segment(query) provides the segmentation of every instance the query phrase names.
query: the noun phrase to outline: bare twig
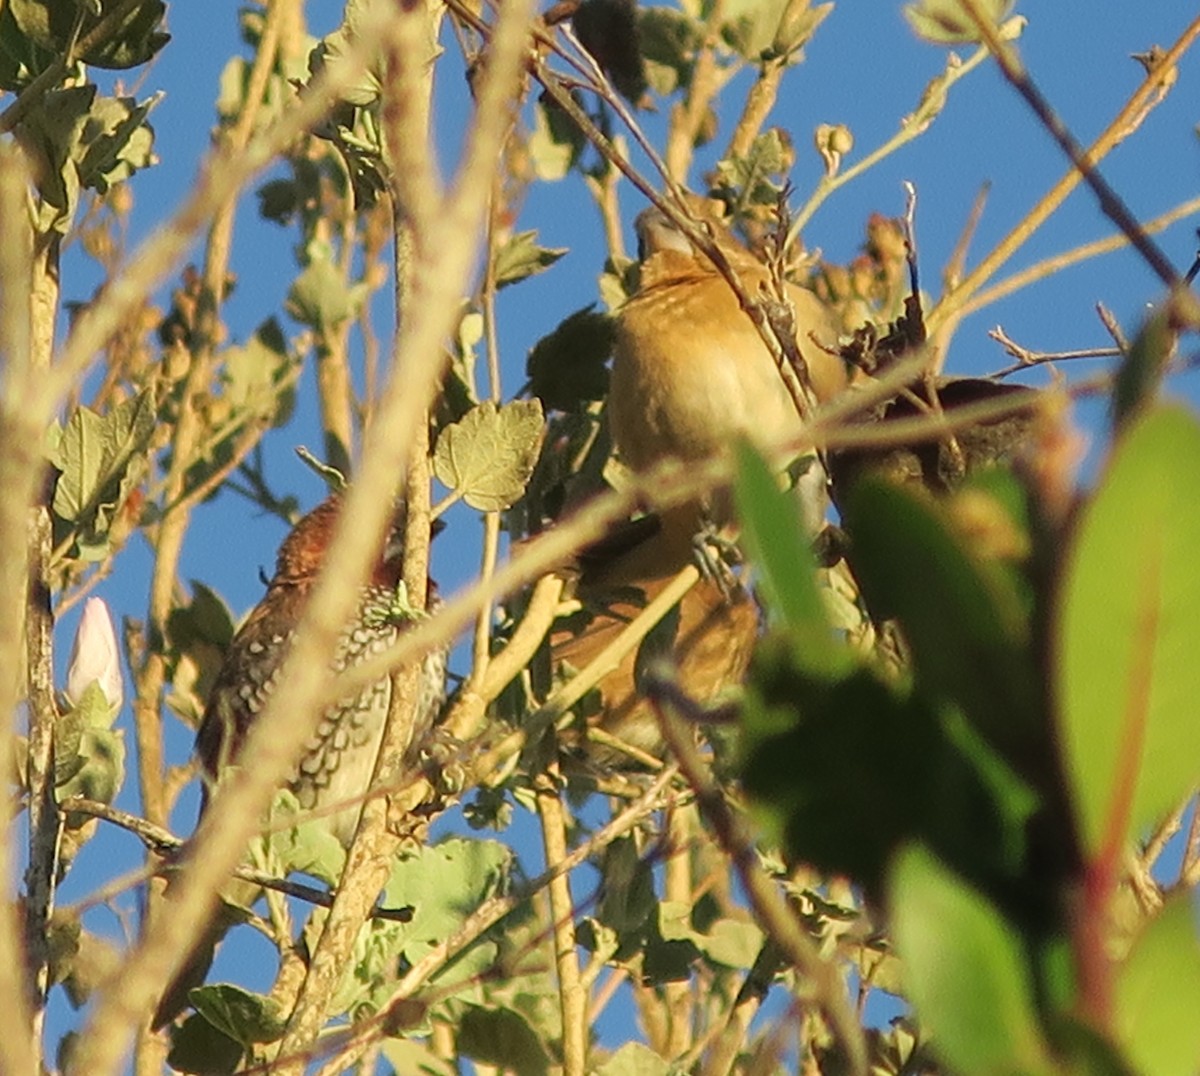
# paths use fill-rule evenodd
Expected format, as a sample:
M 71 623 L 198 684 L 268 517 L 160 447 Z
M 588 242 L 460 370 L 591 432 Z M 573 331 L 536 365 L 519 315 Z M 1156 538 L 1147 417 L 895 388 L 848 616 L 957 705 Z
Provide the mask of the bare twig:
M 61 806 L 63 813 L 78 813 L 105 820 L 138 837 L 148 850 L 159 856 L 169 859 L 177 855 L 186 845 L 186 841 L 162 827 L 105 803 L 77 797 L 64 802 Z M 334 895 L 328 891 L 280 878 L 266 872 L 240 865 L 233 873 L 235 877 L 263 888 L 270 889 L 313 905 L 327 908 L 332 906 Z M 371 919 L 405 922 L 411 919 L 411 910 L 378 908 L 371 912 Z M 96 903 L 90 894 L 88 899 L 65 910 L 77 912 Z M 170 864 L 157 866 L 152 873 L 168 873 Z M 145 871 L 137 873 L 138 880 L 144 879 Z
M 982 290 L 963 304 L 959 315 L 964 317 L 988 306 L 1034 283 L 1052 276 L 1064 269 L 1102 254 L 1117 251 L 1129 245 L 1129 239 L 1122 233 L 1118 232 L 1102 239 L 1087 243 L 1042 260 L 999 281 L 991 287 Z M 1149 234 L 1156 234 L 1179 220 L 1194 216 L 1200 209 L 1200 198 L 1193 198 L 1158 216 L 1142 223 L 1142 229 Z
M 731 808 L 693 745 L 691 729 L 672 712 L 672 704 L 666 701 L 659 709 L 660 727 L 685 777 L 695 792 L 699 808 L 736 871 L 760 926 L 775 940 L 784 955 L 811 983 L 815 1000 L 845 1048 L 849 1071 L 857 1076 L 866 1076 L 868 1069 L 865 1039 L 838 969 L 822 957 L 816 945 L 797 920 L 777 886 L 759 863 L 754 841 L 746 824 Z
M 1038 202 L 1016 227 L 997 244 L 954 290 L 943 297 L 927 319 L 931 334 L 947 331 L 962 317 L 967 302 L 996 271 L 1049 217 L 1082 180 L 1082 173 L 1073 165 Z M 1196 17 L 1187 27 L 1103 132 L 1086 151 L 1083 159 L 1093 167 L 1131 132 L 1131 124 L 1144 117 L 1148 108 L 1173 75 L 1180 59 L 1200 34 L 1200 17 Z
M 1097 303 L 1097 313 L 1103 325 L 1113 340 L 1120 355 L 1126 355 L 1129 350 L 1129 342 L 1115 315 L 1102 303 Z
M 966 222 L 951 254 L 943 270 L 943 285 L 946 291 L 956 287 L 960 279 L 970 245 L 982 217 L 990 189 L 990 183 L 984 183 L 976 196 Z
M 988 375 L 989 379 L 998 380 L 1020 371 L 1049 363 L 1081 359 L 1104 358 L 1120 356 L 1123 352 L 1118 348 L 1090 348 L 1051 353 L 1034 351 L 1023 347 L 1010 338 L 1001 326 L 988 331 L 988 336 L 1002 345 L 1006 352 L 1014 357 L 1018 362 Z
M 568 874 L 562 873 L 549 881 L 548 886 L 562 1028 L 563 1076 L 583 1076 L 587 1068 L 588 1025 L 587 1020 L 587 992 L 582 982 L 576 949 L 575 914 Z M 561 800 L 558 784 L 561 779 L 556 762 L 534 781 L 546 863 L 555 864 L 565 860 L 568 854 L 566 813 Z

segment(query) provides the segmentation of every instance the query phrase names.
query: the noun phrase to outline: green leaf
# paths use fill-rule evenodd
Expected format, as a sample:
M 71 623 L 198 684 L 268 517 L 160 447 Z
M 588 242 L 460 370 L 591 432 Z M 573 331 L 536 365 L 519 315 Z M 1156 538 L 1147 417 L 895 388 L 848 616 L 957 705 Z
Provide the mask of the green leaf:
M 913 845 L 899 856 L 890 876 L 891 923 L 910 998 L 922 1022 L 932 1033 L 937 1051 L 949 1068 L 966 1076 L 998 1076 L 1009 1073 L 1024 1076 L 1054 1072 L 1036 1015 L 1030 974 L 1020 938 L 988 902 L 962 882 L 925 849 Z
M 123 783 L 125 753 L 122 730 L 83 728 L 81 733 L 77 750 L 78 762 L 69 778 L 55 788 L 59 798 L 63 800 L 76 796 L 112 804 Z M 70 825 L 77 824 L 73 818 Z
M 547 98 L 538 99 L 534 112 L 534 128 L 526 144 L 537 178 L 547 181 L 555 181 L 563 178 L 577 161 L 585 145 L 583 138 L 578 129 L 557 103 Z
M 1185 894 L 1171 901 L 1144 929 L 1118 972 L 1116 987 L 1116 1020 L 1118 1037 L 1137 1071 L 1155 1076 L 1189 1076 L 1200 1070 L 1200 1026 L 1194 1016 L 1200 1009 L 1200 951 L 1192 899 Z
M 296 279 L 289 290 L 285 303 L 286 311 L 300 323 L 324 333 L 357 316 L 367 295 L 366 286 L 362 283 L 348 284 L 341 269 L 331 261 L 327 250 L 311 250 L 309 264 Z
M 538 400 L 516 400 L 498 408 L 489 400 L 471 410 L 461 421 L 447 426 L 438 438 L 434 458 L 434 471 L 438 480 L 461 496 L 471 506 L 482 511 L 498 511 L 510 507 L 523 493 L 536 461 L 545 420 Z
M 49 90 L 29 111 L 23 119 L 19 131 L 20 140 L 24 148 L 33 155 L 39 166 L 36 170 L 37 189 L 43 203 L 39 208 L 38 226 L 45 230 L 54 229 L 65 233 L 78 205 L 80 188 L 78 172 L 73 159 L 80 145 L 86 120 L 97 93 L 94 84 Z
M 638 33 L 637 6 L 632 0 L 583 0 L 572 17 L 572 25 L 580 41 L 612 82 L 619 93 L 636 106 L 646 91 L 647 84 Z
M 242 1045 L 216 1028 L 198 1013 L 188 1017 L 181 1026 L 171 1032 L 172 1045 L 167 1060 L 172 1069 L 197 1076 L 225 1076 L 234 1072 L 239 1065 L 245 1052 Z
M 94 84 L 49 91 L 22 119 L 18 134 L 24 147 L 38 159 L 37 188 L 42 201 L 38 208 L 38 226 L 66 233 L 75 214 L 81 189 L 90 188 L 103 193 L 156 160 L 152 151 L 154 132 L 145 119 L 161 98 L 159 94 L 139 104 L 131 98 L 97 97 Z
M 699 24 L 683 13 L 664 7 L 650 7 L 639 10 L 638 26 L 647 79 L 656 93 L 667 96 L 689 80 L 696 52 L 703 38 L 703 32 Z
M 795 660 L 804 671 L 816 677 L 839 677 L 853 665 L 848 649 L 835 640 L 816 581 L 816 564 L 796 499 L 781 490 L 771 469 L 750 444 L 742 440 L 737 448 L 736 504 L 750 558 L 759 570 L 768 605 L 780 616 L 795 643 Z
M 927 41 L 936 44 L 977 43 L 980 39 L 979 31 L 960 0 L 921 0 L 907 5 L 903 9 L 905 17 L 916 34 Z M 979 6 L 987 19 L 994 24 L 999 24 L 1013 6 L 1014 0 L 978 0 Z
M 795 157 L 790 138 L 781 128 L 771 128 L 756 137 L 745 156 L 721 159 L 716 166 L 719 188 L 737 192 L 735 212 L 744 212 L 747 206 L 775 205 L 785 177 Z
M 369 8 L 369 0 L 350 0 L 345 6 L 345 16 L 342 25 L 322 39 L 310 56 L 309 61 L 314 77 L 318 75 L 326 65 L 342 61 L 352 47 L 352 43 L 359 32 L 359 24 Z M 341 99 L 351 105 L 362 107 L 370 106 L 379 100 L 385 66 L 382 42 L 374 54 L 369 56 L 365 64 L 361 62 L 355 64 L 353 70 L 360 72 L 356 81 L 342 93 Z
M 269 824 L 264 835 L 254 839 L 255 862 L 265 863 L 271 873 L 284 877 L 293 872 L 304 873 L 333 887 L 339 883 L 345 866 L 345 849 L 330 830 L 327 818 L 305 818 L 305 813 L 293 792 L 285 789 L 277 792 L 268 816 Z
M 0 88 L 7 90 L 21 90 L 56 59 L 56 53 L 40 46 L 30 37 L 21 30 L 14 16 L 10 5 L 1 5 L 0 10 Z
M 145 119 L 164 97 L 160 93 L 138 104 L 132 97 L 97 98 L 90 108 L 81 144 L 73 153 L 82 186 L 104 194 L 114 185 L 127 179 L 137 171 L 158 163 L 153 151 L 154 132 Z
M 531 390 L 548 410 L 579 411 L 586 403 L 603 399 L 608 390 L 609 374 L 606 364 L 611 355 L 616 325 L 610 315 L 596 311 L 593 304 L 569 315 L 549 334 L 538 341 L 529 353 L 525 367 Z
M 874 898 L 881 897 L 885 872 L 897 848 L 920 840 L 1006 908 L 1014 907 L 1029 925 L 1054 925 L 1053 902 L 1043 898 L 1045 884 L 1030 885 L 1027 868 L 1029 819 L 1040 802 L 1028 785 L 954 708 L 935 704 L 919 690 L 903 691 L 880 682 L 869 669 L 857 669 L 836 682 L 807 673 L 791 640 L 770 634 L 759 643 L 743 693 L 741 781 L 768 840 L 781 844 L 794 860 L 855 879 Z
M 281 1016 L 278 1005 L 273 999 L 251 992 L 231 983 L 221 983 L 194 988 L 188 996 L 199 1014 L 215 1028 L 234 1041 L 245 1046 L 275 1041 L 281 1037 L 287 1024 Z
M 933 813 L 934 793 L 941 743 L 935 716 L 919 698 L 901 698 L 864 668 L 838 681 L 809 676 L 798 660 L 792 640 L 768 636 L 759 644 L 743 694 L 744 762 L 740 776 L 759 822 L 766 827 L 768 840 L 781 842 L 793 857 L 827 872 L 848 875 L 879 896 L 886 866 L 897 846 L 925 832 Z
M 54 512 L 63 519 L 78 524 L 83 524 L 93 518 L 99 506 L 114 503 L 118 484 L 132 463 L 134 455 L 148 444 L 156 423 L 149 392 L 146 392 L 113 408 L 107 415 L 101 416 L 85 406 L 78 407 L 61 433 L 51 459 L 52 464 L 61 472 L 56 485 L 53 506 Z
M 568 248 L 545 248 L 537 245 L 537 230 L 515 233 L 496 253 L 493 270 L 497 287 L 501 288 L 545 271 L 568 252 Z
M 726 967 L 747 970 L 753 965 L 757 955 L 763 944 L 764 936 L 760 928 L 752 922 L 729 918 L 721 918 L 714 922 L 706 933 L 692 932 L 691 939 L 698 949 L 711 961 Z
M 794 17 L 788 13 L 792 6 L 788 0 L 728 0 L 720 9 L 723 18 L 721 33 L 726 43 L 748 61 L 757 62 L 770 50 L 782 22 Z
M 1200 543 L 1200 423 L 1182 406 L 1155 409 L 1134 420 L 1118 443 L 1101 482 L 1082 515 L 1066 564 L 1057 629 L 1057 693 L 1066 766 L 1086 851 L 1119 850 L 1132 835 L 1156 821 L 1187 795 L 1200 777 L 1200 731 L 1194 718 L 1200 691 L 1200 664 L 1195 659 L 1194 615 L 1200 606 L 1200 576 L 1195 562 Z
M 763 57 L 788 57 L 791 62 L 797 62 L 800 58 L 800 50 L 812 37 L 821 23 L 832 12 L 834 5 L 829 3 L 810 6 L 810 0 L 792 0 L 784 6 L 773 40 Z
M 852 546 L 852 565 L 874 617 L 899 619 L 913 654 L 917 680 L 934 698 L 947 700 L 963 711 L 979 733 L 1011 762 L 1024 762 L 1046 744 L 1047 732 L 1036 665 L 1031 652 L 1031 629 L 1025 592 L 1009 567 L 977 555 L 958 534 L 946 510 L 924 497 L 870 475 L 852 487 L 844 518 Z
M 478 1062 L 530 1076 L 548 1072 L 549 1060 L 537 1035 L 524 1017 L 510 1009 L 468 1006 L 463 1014 L 456 1039 L 458 1051 Z
M 131 9 L 103 40 L 76 58 L 91 66 L 112 69 L 125 69 L 148 62 L 170 39 L 170 35 L 158 29 L 167 9 L 163 0 L 145 0 Z M 9 0 L 8 4 L 21 31 L 40 47 L 55 55 L 63 54 L 75 36 L 76 20 L 81 17 L 78 38 L 84 38 L 108 12 L 120 5 L 121 0 L 100 0 L 99 6 L 90 10 L 85 5 L 54 0 Z
M 671 1064 L 650 1048 L 638 1042 L 629 1042 L 622 1046 L 605 1061 L 596 1068 L 596 1076 L 668 1076 L 675 1071 Z
M 236 410 L 244 410 L 269 421 L 276 426 L 285 424 L 291 415 L 295 400 L 294 388 L 289 382 L 297 364 L 287 352 L 287 345 L 278 323 L 272 317 L 260 325 L 245 345 L 232 345 L 222 353 L 225 396 Z
M 1119 430 L 1140 410 L 1152 403 L 1157 394 L 1178 335 L 1172 303 L 1168 301 L 1150 314 L 1142 326 L 1128 353 L 1118 367 L 1112 390 L 1113 427 Z
M 604 851 L 601 872 L 605 881 L 595 915 L 599 922 L 615 931 L 622 939 L 627 935 L 640 934 L 650 916 L 655 912 L 657 905 L 652 866 L 639 855 L 636 842 L 630 836 L 614 840 Z
M 407 940 L 416 947 L 411 956 L 451 935 L 467 915 L 506 884 L 512 863 L 512 852 L 498 841 L 455 839 L 448 840 L 396 860 L 384 892 L 384 905 L 391 908 L 412 907 L 415 911 L 411 922 L 401 925 Z
M 177 605 L 168 616 L 168 635 L 173 649 L 181 651 L 189 650 L 200 644 L 208 644 L 223 650 L 231 642 L 235 629 L 233 618 L 227 604 L 216 591 L 194 578 L 191 582 L 192 600 L 185 606 Z

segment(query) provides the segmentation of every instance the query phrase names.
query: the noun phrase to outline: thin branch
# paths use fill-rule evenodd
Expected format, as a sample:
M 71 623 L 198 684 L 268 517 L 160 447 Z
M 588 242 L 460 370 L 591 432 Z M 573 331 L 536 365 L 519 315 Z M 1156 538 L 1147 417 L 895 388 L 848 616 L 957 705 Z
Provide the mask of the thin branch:
M 955 83 L 977 67 L 988 57 L 988 51 L 981 47 L 965 61 L 952 58 L 943 73 L 935 78 L 926 88 L 920 102 L 912 114 L 902 119 L 900 129 L 888 140 L 850 167 L 833 175 L 823 175 L 812 195 L 796 214 L 788 232 L 787 243 L 791 246 L 817 210 L 829 196 L 922 134 L 937 117 L 945 103 L 946 94 Z
M 1082 180 L 1082 173 L 1073 165 L 1038 202 L 1016 227 L 997 244 L 954 290 L 944 296 L 927 318 L 930 333 L 944 332 L 962 317 L 965 304 L 996 271 L 1053 213 Z M 1153 69 L 1101 135 L 1089 147 L 1084 156 L 1088 165 L 1095 166 L 1118 144 L 1128 136 L 1134 127 L 1161 98 L 1162 91 L 1173 80 L 1179 60 L 1200 34 L 1200 15 L 1186 29 Z
M 1010 338 L 1001 326 L 988 331 L 988 336 L 1002 345 L 1006 352 L 1015 358 L 1018 362 L 986 376 L 990 380 L 998 380 L 1015 373 L 1049 363 L 1086 359 L 1119 357 L 1123 352 L 1118 348 L 1090 348 L 1051 353 L 1034 351 L 1023 347 Z
M 50 414 L 32 405 L 31 385 L 42 373 L 35 368 L 31 319 L 33 239 L 26 200 L 30 172 L 22 152 L 12 143 L 0 144 L 0 486 L 5 490 L 0 502 L 0 655 L 5 673 L 0 679 L 0 773 L 13 774 L 15 765 L 15 722 L 25 690 L 19 672 L 23 658 L 25 616 L 29 598 L 29 515 L 36 503 L 44 466 L 39 449 Z M 27 965 L 16 901 L 0 900 L 0 993 L 7 1001 L 0 1018 L 0 1068 L 13 1073 L 34 1073 L 41 1068 L 41 1047 L 31 1032 L 36 1028 L 30 1005 L 34 985 L 25 978 Z M 9 801 L 0 815 L 0 878 L 15 879 L 19 861 L 15 848 L 19 828 L 11 823 L 16 801 Z M 42 807 L 52 790 L 53 769 L 47 756 L 29 776 L 30 793 Z M 35 974 L 41 976 L 47 954 L 34 949 Z M 48 866 L 36 847 L 39 875 Z M 44 827 L 39 825 L 31 836 L 37 842 Z M 39 902 L 49 908 L 48 888 Z M 39 884 L 49 886 L 49 874 Z
M 769 877 L 759 862 L 754 840 L 745 821 L 733 811 L 692 743 L 692 729 L 671 712 L 671 702 L 659 706 L 660 728 L 686 779 L 696 793 L 697 805 L 735 869 L 760 926 L 772 937 L 784 955 L 811 984 L 813 995 L 845 1049 L 848 1069 L 855 1076 L 866 1076 L 868 1069 L 866 1046 L 862 1030 L 847 996 L 846 986 L 836 966 L 822 957 L 818 948 L 792 912 L 774 880 Z
M 1039 261 L 983 290 L 962 305 L 959 316 L 964 317 L 988 306 L 1038 281 L 1053 276 L 1064 269 L 1102 254 L 1113 252 L 1129 246 L 1129 238 L 1119 232 Z M 1188 200 L 1165 213 L 1141 224 L 1142 230 L 1149 234 L 1156 234 L 1179 220 L 1195 216 L 1200 210 L 1200 197 Z
M 563 873 L 549 881 L 548 887 L 562 1030 L 563 1076 L 583 1076 L 587 1068 L 588 1025 L 587 1020 L 587 992 L 582 982 L 576 949 L 575 910 L 571 894 L 569 874 Z M 556 762 L 535 780 L 537 810 L 540 818 L 545 862 L 551 864 L 562 862 L 568 856 L 567 821 L 558 786 L 561 779 Z
M 1006 77 L 1019 93 L 1092 189 L 1102 210 L 1126 236 L 1167 288 L 1173 288 L 1180 283 L 1179 273 L 1148 235 L 1117 193 L 1104 179 L 1082 146 L 1074 137 L 1032 80 L 1013 47 L 1002 36 L 998 28 L 977 0 L 959 0 Z
M 955 287 L 960 279 L 970 245 L 982 218 L 991 184 L 986 182 L 977 194 L 966 222 L 951 254 L 943 270 L 943 290 L 950 290 Z
M 62 813 L 79 813 L 104 820 L 134 835 L 155 855 L 169 860 L 178 856 L 188 843 L 163 827 L 102 802 L 75 796 L 61 804 Z M 269 889 L 316 906 L 328 908 L 333 904 L 334 894 L 326 890 L 295 882 L 246 866 L 238 866 L 233 873 L 235 877 L 262 888 Z M 383 921 L 406 922 L 412 918 L 411 909 L 394 909 L 378 908 L 370 913 L 371 918 Z M 90 894 L 87 900 L 68 907 L 66 911 L 75 914 L 96 903 Z M 168 865 L 159 867 L 150 872 L 157 874 L 170 873 Z M 144 879 L 146 871 L 138 871 L 137 876 L 139 881 Z

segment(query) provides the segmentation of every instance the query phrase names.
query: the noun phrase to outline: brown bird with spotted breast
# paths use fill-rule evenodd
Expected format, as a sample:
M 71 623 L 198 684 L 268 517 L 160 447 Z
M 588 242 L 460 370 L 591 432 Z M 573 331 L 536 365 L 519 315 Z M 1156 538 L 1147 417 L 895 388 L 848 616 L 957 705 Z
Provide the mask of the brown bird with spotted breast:
M 248 732 L 273 693 L 305 607 L 322 568 L 342 507 L 342 497 L 333 494 L 301 519 L 283 541 L 265 595 L 246 618 L 230 644 L 212 688 L 197 735 L 196 750 L 205 781 L 201 812 L 212 794 L 218 794 L 221 775 L 238 764 Z M 324 710 L 288 785 L 303 810 L 322 813 L 327 830 L 346 848 L 353 837 L 378 754 L 391 699 L 391 678 L 385 677 Z M 401 504 L 367 582 L 361 588 L 356 612 L 344 629 L 329 664 L 339 673 L 388 648 L 404 629 L 405 611 L 398 609 L 397 590 L 403 569 L 405 513 Z M 187 1005 L 187 991 L 203 982 L 216 946 L 231 923 L 221 912 L 162 999 L 154 1026 L 167 1024 Z M 445 694 L 445 651 L 435 651 L 422 660 L 422 692 L 413 726 L 407 737 L 406 764 L 416 766 L 419 750 L 432 727 Z M 252 884 L 233 882 L 223 891 L 226 903 L 248 906 L 259 892 Z

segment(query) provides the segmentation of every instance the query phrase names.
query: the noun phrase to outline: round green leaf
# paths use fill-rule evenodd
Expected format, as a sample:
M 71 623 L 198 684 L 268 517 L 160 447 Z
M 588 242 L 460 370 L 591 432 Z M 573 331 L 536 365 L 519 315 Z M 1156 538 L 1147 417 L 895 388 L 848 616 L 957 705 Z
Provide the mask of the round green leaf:
M 1200 1025 L 1195 1018 L 1200 1009 L 1200 947 L 1191 900 L 1187 896 L 1173 901 L 1145 928 L 1119 973 L 1117 983 L 1117 1035 L 1137 1071 L 1158 1076 L 1187 1076 L 1200 1070 Z

